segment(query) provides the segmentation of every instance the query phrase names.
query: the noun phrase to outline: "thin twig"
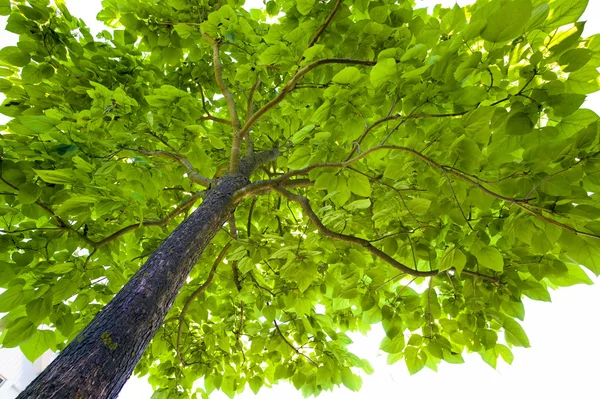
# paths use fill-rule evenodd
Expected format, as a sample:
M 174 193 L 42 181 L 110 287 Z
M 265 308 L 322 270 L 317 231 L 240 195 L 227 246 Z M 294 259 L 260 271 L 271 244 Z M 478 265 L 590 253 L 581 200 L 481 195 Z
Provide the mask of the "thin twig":
M 192 302 L 208 288 L 212 282 L 217 268 L 222 261 L 232 243 L 230 240 L 221 250 L 214 263 L 213 264 L 208 276 L 204 283 L 197 289 L 191 295 L 186 301 L 178 318 L 179 323 L 178 327 L 176 343 L 176 350 L 178 358 L 184 366 L 187 364 L 182 355 L 180 350 L 182 326 L 186 314 Z M 171 320 L 170 318 L 163 323 L 165 323 Z
M 273 320 L 274 325 L 279 335 L 283 340 L 293 351 L 299 355 L 303 356 L 307 359 L 316 367 L 318 367 L 317 363 L 307 355 L 299 351 L 294 345 L 290 343 L 286 337 L 283 334 L 276 320 Z
M 316 44 L 319 38 L 324 32 L 333 19 L 336 13 L 342 2 L 342 0 L 337 0 L 332 10 L 326 19 L 323 23 L 319 28 L 314 36 L 309 43 L 307 47 L 307 49 L 312 47 L 312 46 Z
M 186 157 L 179 154 L 174 153 L 166 151 L 147 151 L 142 149 L 130 148 L 123 148 L 123 149 L 132 151 L 148 156 L 158 156 L 176 161 L 183 166 L 186 170 L 189 179 L 198 184 L 205 187 L 208 187 L 215 182 L 214 180 L 201 176 L 196 170 L 191 163 Z
M 453 196 L 457 204 L 459 210 L 464 219 L 471 230 L 474 231 L 474 230 L 469 220 L 464 212 L 455 192 L 450 179 L 446 171 L 444 169 L 443 172 L 446 179 L 451 190 Z

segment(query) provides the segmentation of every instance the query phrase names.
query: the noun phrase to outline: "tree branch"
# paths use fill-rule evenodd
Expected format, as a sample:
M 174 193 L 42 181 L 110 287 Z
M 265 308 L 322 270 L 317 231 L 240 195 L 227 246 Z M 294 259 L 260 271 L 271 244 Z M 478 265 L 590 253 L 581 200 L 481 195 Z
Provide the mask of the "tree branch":
M 543 221 L 553 224 L 577 235 L 600 239 L 600 235 L 584 232 L 554 220 L 548 218 L 530 207 L 525 199 L 516 199 L 503 196 L 488 189 L 474 180 L 466 174 L 454 168 L 439 164 L 430 158 L 415 150 L 407 147 L 388 145 L 382 145 L 371 148 L 359 155 L 346 161 L 338 162 L 327 162 L 310 165 L 305 168 L 289 172 L 275 179 L 269 180 L 265 183 L 259 182 L 263 187 L 271 185 L 275 189 L 288 179 L 295 176 L 304 175 L 316 168 L 330 168 L 343 169 L 374 152 L 381 150 L 393 150 L 407 152 L 422 160 L 431 166 L 439 170 L 453 175 L 473 186 L 478 188 L 485 193 L 500 200 L 513 204 Z M 245 196 L 253 194 L 250 192 L 259 186 L 257 185 L 248 186 Z
M 416 114 L 410 114 L 406 116 L 402 116 L 401 114 L 389 115 L 383 118 L 376 121 L 372 124 L 368 126 L 354 143 L 355 143 L 350 153 L 344 161 L 348 161 L 360 147 L 364 139 L 369 133 L 371 131 L 378 126 L 386 122 L 393 120 L 402 119 L 401 124 L 410 119 L 437 118 L 441 118 L 461 116 L 471 111 L 472 110 L 457 113 L 435 114 L 428 114 L 424 113 Z M 380 144 L 384 145 L 385 143 Z
M 302 196 L 296 195 L 276 185 L 274 189 L 279 192 L 289 200 L 296 202 L 301 206 L 304 212 L 311 221 L 323 235 L 334 239 L 359 245 L 372 254 L 402 272 L 417 277 L 429 277 L 439 274 L 439 270 L 427 271 L 421 271 L 413 269 L 389 256 L 378 248 L 374 246 L 367 240 L 357 237 L 334 232 L 326 228 L 311 207 L 307 198 Z M 499 280 L 489 276 L 482 275 L 472 272 L 467 274 L 482 278 L 499 285 Z
M 319 38 L 324 32 L 328 26 L 330 24 L 342 2 L 342 0 L 337 0 L 336 3 L 327 18 L 319 28 L 316 33 L 314 37 L 312 38 L 307 47 L 307 49 L 312 47 L 312 46 L 316 44 Z
M 178 318 L 179 321 L 177 334 L 176 347 L 177 356 L 183 365 L 187 365 L 182 355 L 180 350 L 182 326 L 185 316 L 192 302 L 208 288 L 212 282 L 218 266 L 222 261 L 232 243 L 230 240 L 221 250 L 214 263 L 205 282 L 197 289 L 192 294 L 186 301 L 182 310 Z M 170 321 L 170 319 L 164 322 Z
M 176 161 L 183 166 L 186 170 L 189 179 L 198 184 L 204 187 L 208 187 L 215 182 L 214 180 L 201 176 L 186 157 L 181 155 L 166 151 L 148 151 L 140 149 L 130 148 L 125 148 L 123 149 L 133 151 L 143 155 L 150 156 L 158 156 Z
M 233 126 L 232 122 L 228 120 L 222 118 L 214 117 L 209 111 L 206 105 L 206 100 L 205 98 L 203 89 L 201 85 L 199 85 L 200 92 L 202 101 L 202 106 L 207 115 L 200 118 L 202 120 L 209 120 L 231 126 Z
M 257 182 L 250 185 L 236 192 L 232 201 L 235 203 L 239 203 L 240 201 L 249 196 L 258 195 L 266 193 L 271 191 L 275 186 L 279 185 L 285 188 L 310 187 L 314 185 L 314 182 L 309 179 L 293 179 L 291 180 L 283 181 L 280 183 L 273 183 L 273 180 L 266 180 Z
M 69 232 L 73 233 L 78 236 L 83 240 L 89 245 L 93 245 L 96 243 L 89 238 L 80 232 L 72 228 L 71 225 L 67 224 L 60 216 L 56 215 L 49 205 L 47 205 L 38 200 L 34 203 L 50 215 L 51 215 L 61 229 Z M 0 180 L 8 186 L 18 192 L 19 191 L 18 187 L 14 185 L 5 179 L 0 174 Z
M 274 325 L 276 330 L 278 334 L 287 345 L 288 346 L 297 354 L 302 356 L 309 360 L 315 367 L 318 367 L 317 363 L 307 355 L 299 351 L 294 345 L 290 343 L 286 337 L 283 334 L 276 320 L 273 320 Z
M 210 43 L 213 49 L 213 63 L 215 78 L 217 84 L 226 101 L 233 129 L 233 142 L 231 150 L 230 162 L 230 166 L 229 170 L 232 175 L 238 172 L 241 155 L 241 141 L 245 134 L 240 132 L 241 125 L 238 117 L 237 108 L 233 96 L 229 90 L 223 78 L 223 68 L 220 57 L 220 46 L 218 41 L 214 39 L 204 32 L 202 32 L 203 37 Z
M 241 129 L 240 134 L 243 137 L 261 117 L 281 102 L 294 88 L 296 84 L 300 79 L 311 71 L 319 66 L 329 64 L 344 64 L 373 66 L 377 63 L 375 61 L 361 60 L 356 60 L 344 58 L 329 58 L 317 60 L 299 69 L 285 85 L 281 90 L 277 96 L 262 107 L 249 118 Z
M 136 229 L 142 226 L 165 226 L 176 217 L 192 206 L 200 198 L 204 195 L 204 192 L 198 192 L 183 202 L 168 215 L 165 218 L 157 220 L 145 220 L 140 223 L 132 224 L 121 229 L 107 237 L 93 244 L 94 247 L 99 248 L 120 237 L 128 232 Z
M 242 288 L 239 276 L 238 262 L 237 260 L 233 260 L 231 265 L 233 278 L 234 283 L 238 292 L 242 291 Z M 237 241 L 239 237 L 236 222 L 235 216 L 236 215 L 232 214 L 229 221 L 230 227 L 230 235 L 233 239 L 233 240 Z

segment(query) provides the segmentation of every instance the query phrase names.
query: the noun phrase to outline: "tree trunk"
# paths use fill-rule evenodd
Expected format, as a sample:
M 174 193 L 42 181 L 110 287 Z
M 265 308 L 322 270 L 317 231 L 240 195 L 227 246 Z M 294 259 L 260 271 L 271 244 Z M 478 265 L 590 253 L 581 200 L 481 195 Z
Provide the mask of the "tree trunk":
M 247 177 L 253 165 L 238 175 L 222 177 L 214 189 L 210 190 L 202 205 L 188 218 L 177 227 L 113 299 L 94 319 L 17 398 L 46 399 L 50 398 L 65 399 L 93 399 L 116 398 L 151 340 L 159 328 L 200 255 L 233 212 L 232 198 L 234 193 L 248 183 Z

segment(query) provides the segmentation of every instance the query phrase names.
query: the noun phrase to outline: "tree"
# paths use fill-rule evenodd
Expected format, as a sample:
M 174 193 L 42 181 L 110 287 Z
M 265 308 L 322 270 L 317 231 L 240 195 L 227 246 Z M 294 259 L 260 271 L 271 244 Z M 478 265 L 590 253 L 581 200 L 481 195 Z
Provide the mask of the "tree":
M 61 353 L 19 398 L 114 398 L 134 369 L 140 375 L 150 374 L 158 398 L 205 397 L 217 388 L 232 397 L 248 385 L 254 392 L 279 380 L 289 380 L 307 396 L 342 384 L 355 391 L 362 385 L 356 368 L 371 373 L 370 364 L 349 352 L 347 331 L 366 332 L 379 321 L 387 334 L 380 346 L 391 363 L 403 360 L 411 373 L 445 362 L 461 363 L 463 351 L 476 352 L 494 368 L 499 356 L 511 363 L 511 346 L 530 346 L 519 321 L 524 319 L 523 296 L 548 302 L 550 288 L 592 283 L 582 266 L 600 275 L 600 210 L 597 206 L 600 183 L 598 115 L 582 107 L 586 95 L 599 90 L 600 37 L 581 38 L 584 22 L 577 22 L 588 0 L 480 0 L 468 7 L 415 9 L 412 1 L 270 0 L 264 10 L 244 10 L 240 1 L 105 0 L 99 17 L 109 28 L 93 39 L 84 22 L 71 15 L 61 0 L 0 0 L 0 15 L 9 15 L 6 30 L 20 35 L 18 45 L 0 50 L 0 91 L 7 95 L 0 112 L 12 118 L 1 135 L 0 275 L 3 348 L 19 346 L 31 360 L 50 348 Z M 202 377 L 205 388 L 193 390 L 192 383 Z

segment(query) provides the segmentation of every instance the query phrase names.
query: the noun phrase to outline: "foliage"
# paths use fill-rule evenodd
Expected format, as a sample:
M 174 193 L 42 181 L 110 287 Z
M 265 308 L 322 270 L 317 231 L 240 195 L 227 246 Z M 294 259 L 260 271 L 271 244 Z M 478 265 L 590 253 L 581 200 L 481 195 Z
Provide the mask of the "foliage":
M 278 148 L 282 155 L 253 174 L 253 183 L 239 193 L 235 218 L 219 234 L 192 273 L 164 323 L 135 370 L 157 386 L 156 399 L 192 395 L 192 382 L 204 376 L 203 388 L 193 392 L 202 398 L 217 388 L 232 397 L 249 386 L 254 392 L 286 379 L 307 396 L 341 385 L 356 391 L 362 385 L 357 371 L 373 372 L 368 363 L 348 351 L 348 331 L 366 332 L 380 321 L 387 335 L 381 344 L 390 364 L 403 360 L 411 373 L 446 362 L 463 363 L 463 352 L 477 352 L 494 368 L 499 356 L 511 363 L 513 346 L 530 346 L 519 321 L 524 319 L 523 296 L 549 302 L 549 288 L 591 283 L 581 265 L 600 275 L 600 207 L 599 121 L 595 112 L 582 108 L 586 95 L 599 90 L 600 36 L 583 38 L 581 17 L 588 0 L 480 0 L 468 7 L 415 9 L 412 0 L 267 1 L 266 10 L 244 10 L 236 0 L 105 0 L 98 18 L 112 28 L 93 38 L 83 22 L 70 14 L 61 0 L 0 0 L 0 15 L 9 15 L 6 30 L 19 35 L 18 45 L 0 50 L 0 92 L 7 95 L 0 112 L 12 118 L 1 135 L 0 236 L 0 309 L 3 347 L 19 346 L 32 361 L 47 349 L 60 350 L 107 303 L 174 227 L 197 206 L 218 177 L 235 168 L 241 154 Z

